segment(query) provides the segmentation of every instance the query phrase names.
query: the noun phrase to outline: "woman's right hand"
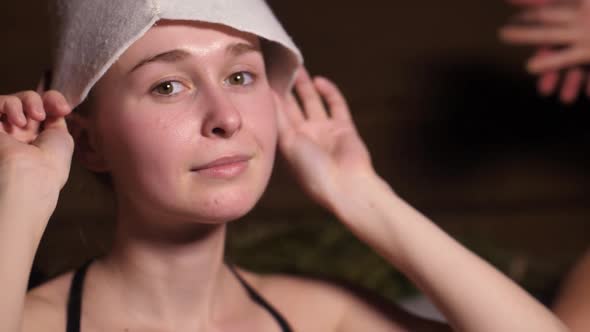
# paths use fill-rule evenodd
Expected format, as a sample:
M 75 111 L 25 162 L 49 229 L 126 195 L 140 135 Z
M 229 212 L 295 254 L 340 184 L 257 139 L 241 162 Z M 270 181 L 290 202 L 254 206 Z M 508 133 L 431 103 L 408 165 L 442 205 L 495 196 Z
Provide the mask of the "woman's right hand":
M 26 91 L 10 95 L 0 95 L 0 190 L 1 198 L 8 196 L 17 196 L 16 200 L 30 204 L 41 205 L 46 202 L 56 203 L 59 192 L 63 187 L 68 179 L 74 145 L 72 137 L 68 131 L 65 118 L 71 112 L 71 108 L 62 94 L 56 91 L 50 91 L 42 93 L 31 91 Z

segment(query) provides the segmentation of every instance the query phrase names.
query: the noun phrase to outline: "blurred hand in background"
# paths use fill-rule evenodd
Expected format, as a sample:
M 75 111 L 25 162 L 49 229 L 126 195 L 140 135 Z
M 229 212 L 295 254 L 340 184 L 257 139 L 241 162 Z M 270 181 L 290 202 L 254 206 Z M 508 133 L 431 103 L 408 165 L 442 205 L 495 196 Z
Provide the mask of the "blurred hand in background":
M 565 103 L 573 103 L 582 92 L 590 97 L 590 69 L 590 0 L 507 0 L 512 4 L 522 8 L 516 19 L 501 29 L 500 34 L 502 39 L 509 44 L 532 45 L 539 47 L 527 62 L 527 70 L 531 73 L 539 76 L 538 89 L 542 95 L 550 95 L 560 90 L 560 99 Z

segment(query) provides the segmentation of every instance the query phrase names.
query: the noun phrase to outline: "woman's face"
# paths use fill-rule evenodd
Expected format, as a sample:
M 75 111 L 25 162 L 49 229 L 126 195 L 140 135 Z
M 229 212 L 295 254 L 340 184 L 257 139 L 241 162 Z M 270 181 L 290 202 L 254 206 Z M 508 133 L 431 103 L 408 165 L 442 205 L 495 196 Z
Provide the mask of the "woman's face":
M 272 170 L 277 136 L 276 120 L 272 92 L 267 79 L 258 37 L 213 24 L 181 22 L 160 22 L 127 50 L 93 89 L 92 135 L 96 151 L 104 158 L 105 169 L 112 175 L 120 204 L 166 221 L 176 219 L 193 222 L 214 223 L 225 222 L 241 217 L 253 207 L 265 189 Z

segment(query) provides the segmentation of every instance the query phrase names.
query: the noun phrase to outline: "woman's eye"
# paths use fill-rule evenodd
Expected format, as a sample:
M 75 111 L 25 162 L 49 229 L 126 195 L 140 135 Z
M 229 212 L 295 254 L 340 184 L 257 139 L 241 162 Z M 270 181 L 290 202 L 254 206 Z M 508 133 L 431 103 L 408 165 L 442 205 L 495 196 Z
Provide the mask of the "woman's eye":
M 157 94 L 159 95 L 166 96 L 173 96 L 182 92 L 187 88 L 181 83 L 176 81 L 166 81 L 156 86 L 152 91 Z
M 249 85 L 253 83 L 254 79 L 253 74 L 246 72 L 238 72 L 229 76 L 227 80 L 227 83 L 231 85 Z

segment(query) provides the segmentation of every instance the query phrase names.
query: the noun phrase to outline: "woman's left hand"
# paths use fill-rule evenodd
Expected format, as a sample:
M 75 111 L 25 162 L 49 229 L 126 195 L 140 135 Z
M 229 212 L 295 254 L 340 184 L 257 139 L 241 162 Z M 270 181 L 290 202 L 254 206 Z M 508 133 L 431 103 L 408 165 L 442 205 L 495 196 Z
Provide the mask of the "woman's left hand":
M 384 180 L 379 178 L 372 167 L 369 154 L 353 123 L 345 100 L 334 84 L 323 78 L 310 79 L 306 71 L 300 70 L 295 88 L 301 102 L 301 107 L 292 95 L 284 99 L 278 99 L 279 141 L 280 148 L 306 190 L 318 201 L 333 212 L 353 234 L 401 271 L 441 308 L 452 326 L 462 331 L 565 331 L 562 324 L 542 306 L 510 280 L 453 240 L 438 227 L 398 197 Z M 377 302 L 355 297 L 338 299 L 342 309 L 337 331 L 389 331 L 410 330 L 449 331 L 447 327 L 427 325 L 386 306 L 371 306 Z M 511 307 L 504 306 L 506 299 L 510 299 Z
M 284 98 L 278 98 L 279 147 L 304 189 L 319 203 L 330 209 L 337 195 L 354 186 L 353 181 L 369 176 L 375 176 L 368 151 L 355 127 L 346 101 L 336 85 L 326 78 L 319 77 L 311 78 L 305 69 L 301 68 L 297 74 L 295 91 L 300 100 L 300 104 L 292 93 Z

